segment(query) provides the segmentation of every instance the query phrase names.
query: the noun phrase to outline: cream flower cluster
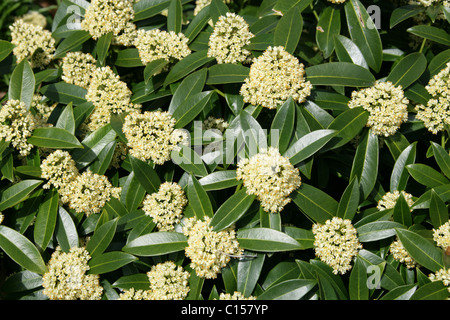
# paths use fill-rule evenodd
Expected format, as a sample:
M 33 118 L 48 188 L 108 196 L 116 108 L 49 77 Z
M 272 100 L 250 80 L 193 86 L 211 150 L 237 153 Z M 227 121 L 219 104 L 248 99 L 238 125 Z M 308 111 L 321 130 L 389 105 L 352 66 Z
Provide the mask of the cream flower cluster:
M 254 37 L 253 33 L 250 32 L 248 23 L 240 16 L 234 13 L 227 12 L 226 16 L 220 16 L 214 26 L 214 30 L 209 39 L 207 56 L 216 58 L 218 64 L 229 63 L 233 64 L 237 63 L 241 63 L 247 60 L 251 52 L 243 48 L 250 43 L 250 39 Z
M 30 11 L 18 19 L 15 20 L 17 20 L 21 19 L 26 23 L 32 24 L 44 28 L 47 26 L 47 21 L 46 17 L 37 11 Z
M 121 81 L 119 75 L 115 74 L 113 70 L 108 66 L 98 68 L 92 73 L 92 77 L 85 97 L 87 101 L 92 102 L 95 107 L 94 110 L 90 116 L 87 124 L 88 130 L 92 132 L 109 123 L 111 115 L 116 114 L 135 112 L 139 111 L 141 109 L 141 105 L 132 103 L 131 100 L 132 93 L 125 82 Z
M 30 110 L 34 110 L 34 116 L 36 127 L 49 127 L 54 126 L 50 123 L 48 123 L 48 120 L 57 103 L 51 104 L 53 105 L 48 105 L 48 103 L 44 101 L 44 97 L 39 94 L 34 94 L 32 100 Z
M 188 245 L 185 249 L 185 255 L 191 259 L 191 266 L 199 277 L 209 279 L 215 279 L 223 267 L 225 267 L 233 255 L 241 255 L 243 251 L 239 246 L 239 243 L 236 238 L 236 233 L 232 226 L 216 233 L 209 224 L 211 219 L 205 216 L 203 221 L 194 217 L 184 220 L 183 232 L 188 238 Z
M 158 192 L 147 194 L 143 202 L 143 209 L 146 215 L 150 216 L 156 224 L 158 229 L 161 231 L 172 231 L 175 229 L 175 225 L 181 221 L 183 210 L 187 203 L 187 199 L 183 190 L 177 182 L 165 182 L 160 185 Z
M 68 253 L 62 251 L 60 247 L 57 247 L 47 265 L 48 271 L 42 277 L 43 294 L 47 296 L 50 300 L 100 300 L 104 289 L 100 286 L 99 275 L 93 274 L 86 274 L 89 269 L 88 262 L 91 258 L 86 248 L 72 247 Z
M 381 82 L 377 81 L 374 86 L 356 91 L 352 92 L 352 98 L 348 104 L 349 108 L 362 107 L 369 112 L 369 116 L 367 126 L 372 128 L 374 134 L 387 137 L 396 133 L 402 123 L 407 121 L 408 117 L 408 113 L 407 109 L 409 101 L 405 96 L 401 86 L 394 86 L 391 81 Z
M 203 129 L 206 130 L 216 129 L 223 133 L 229 126 L 229 123 L 223 119 L 221 118 L 216 118 L 212 116 L 209 116 L 208 118 L 203 121 Z
M 282 211 L 285 205 L 292 201 L 289 197 L 290 193 L 296 189 L 301 185 L 301 179 L 298 168 L 296 168 L 290 163 L 288 158 L 283 157 L 279 152 L 280 151 L 272 146 L 267 149 L 262 150 L 257 154 L 248 159 L 243 159 L 238 162 L 237 169 L 237 180 L 243 180 L 243 184 L 247 189 L 247 193 L 256 195 L 262 206 L 265 211 L 273 213 Z
M 85 16 L 81 24 L 82 29 L 89 32 L 91 34 L 92 38 L 96 40 L 102 36 L 111 32 L 115 36 L 119 35 L 127 26 L 130 21 L 134 19 L 134 12 L 133 8 L 134 0 L 92 0 L 85 13 Z
M 96 69 L 96 59 L 89 53 L 85 53 L 78 51 L 76 52 L 68 52 L 62 60 L 62 74 L 61 79 L 67 83 L 76 85 L 86 89 L 88 88 L 91 81 L 92 76 Z
M 241 292 L 236 291 L 232 294 L 228 293 L 220 293 L 219 298 L 219 300 L 256 300 L 256 297 L 254 296 L 245 297 Z
M 341 4 L 347 1 L 345 0 L 327 0 L 330 2 L 336 4 Z
M 312 230 L 315 239 L 314 241 L 315 253 L 318 258 L 333 268 L 333 274 L 344 274 L 352 268 L 351 263 L 353 258 L 358 254 L 358 250 L 362 248 L 362 246 L 358 239 L 356 230 L 349 219 L 343 219 L 336 216 L 322 224 L 317 223 L 313 225 Z
M 72 158 L 69 152 L 61 150 L 56 150 L 50 154 L 42 161 L 40 166 L 41 170 L 41 177 L 49 181 L 43 185 L 43 188 L 47 189 L 52 186 L 58 189 L 64 188 L 65 187 L 78 176 L 79 173 L 75 162 Z
M 152 300 L 151 294 L 150 290 L 146 290 L 130 288 L 131 289 L 125 290 L 126 291 L 120 293 L 119 296 L 118 300 Z
M 169 160 L 171 152 L 179 142 L 179 135 L 174 134 L 174 127 L 176 120 L 172 117 L 170 113 L 162 111 L 146 111 L 143 113 L 130 113 L 125 118 L 123 127 L 123 131 L 128 141 L 129 153 L 133 156 L 144 161 L 151 159 L 156 164 L 160 165 Z
M 416 108 L 417 113 L 416 118 L 422 121 L 427 129 L 434 134 L 444 130 L 444 125 L 450 125 L 450 102 L 448 98 L 450 94 L 450 61 L 443 70 L 442 70 L 431 79 L 426 87 L 427 91 L 430 93 L 431 97 L 428 101 L 426 106 L 422 105 L 417 105 Z
M 27 139 L 31 136 L 33 131 L 36 127 L 35 119 L 31 112 L 26 107 L 25 103 L 18 100 L 8 100 L 6 104 L 1 107 L 0 114 L 0 139 L 4 139 L 8 142 L 10 141 L 13 147 L 17 150 L 21 156 L 27 156 L 33 147 L 33 145 L 28 143 Z
M 1 225 L 4 219 L 4 215 L 1 211 L 0 214 L 0 223 Z
M 439 246 L 445 250 L 446 248 L 450 246 L 450 221 L 448 221 L 440 226 L 439 228 L 435 229 L 433 229 L 433 239 L 437 244 Z
M 211 0 L 197 0 L 195 1 L 194 16 L 198 14 L 202 9 L 211 4 Z M 232 0 L 224 0 L 223 2 L 227 4 L 232 3 Z
M 397 189 L 393 192 L 388 192 L 378 201 L 377 205 L 377 209 L 381 211 L 381 210 L 385 210 L 394 208 L 400 195 L 400 193 Z M 414 204 L 414 200 L 412 199 L 412 195 L 402 190 L 401 193 L 405 199 L 409 207 L 410 207 Z
M 150 282 L 150 292 L 152 300 L 183 300 L 187 295 L 189 291 L 189 282 L 190 273 L 184 270 L 182 266 L 178 266 L 172 261 L 167 261 L 153 266 L 147 274 Z
M 389 249 L 394 259 L 402 263 L 405 263 L 407 268 L 410 269 L 415 268 L 417 264 L 414 260 L 409 254 L 404 247 L 400 240 L 398 238 L 393 242 L 392 242 Z
M 260 105 L 266 108 L 274 109 L 290 97 L 301 104 L 310 95 L 312 87 L 311 83 L 304 78 L 305 73 L 303 64 L 295 57 L 289 53 L 282 46 L 268 47 L 260 57 L 254 59 L 250 67 L 249 76 L 244 82 L 239 92 L 243 97 L 244 101 L 253 105 Z
M 435 273 L 431 273 L 428 278 L 432 281 L 442 281 L 444 285 L 448 287 L 448 291 L 450 292 L 450 269 L 446 269 L 444 268 L 439 270 Z
M 21 19 L 16 21 L 9 27 L 11 31 L 11 43 L 15 45 L 13 52 L 18 64 L 20 62 L 25 58 L 29 59 L 32 68 L 40 68 L 42 69 L 51 62 L 53 53 L 55 52 L 55 40 L 50 31 L 44 29 L 40 26 L 25 22 Z
M 106 176 L 97 174 L 88 169 L 82 173 L 78 175 L 66 185 L 60 189 L 61 199 L 63 203 L 67 204 L 69 208 L 74 210 L 78 213 L 85 213 L 87 217 L 92 214 L 99 213 L 104 206 L 111 198 L 111 197 L 120 198 L 121 187 L 113 187 Z
M 158 29 L 146 30 L 141 29 L 138 30 L 134 45 L 138 50 L 141 61 L 145 65 L 155 60 L 164 59 L 169 62 L 173 62 L 176 60 L 180 60 L 189 55 L 191 51 L 188 46 L 189 39 L 181 33 L 176 33 L 173 31 L 167 31 Z

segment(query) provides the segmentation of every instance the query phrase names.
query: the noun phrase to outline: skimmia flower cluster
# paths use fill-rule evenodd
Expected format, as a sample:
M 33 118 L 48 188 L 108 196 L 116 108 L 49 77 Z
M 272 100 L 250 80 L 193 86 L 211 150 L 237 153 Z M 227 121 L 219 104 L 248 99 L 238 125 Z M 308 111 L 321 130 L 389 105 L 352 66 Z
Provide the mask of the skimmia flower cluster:
M 296 300 L 359 299 L 364 300 L 450 298 L 450 193 L 450 55 L 447 46 L 450 35 L 449 0 L 402 0 L 390 1 L 332 0 L 310 1 L 270 0 L 62 0 L 44 8 L 49 1 L 5 0 L 0 2 L 3 15 L 0 19 L 0 195 L 0 300 L 212 300 L 253 300 L 290 299 Z M 235 312 L 251 304 L 235 303 Z M 165 308 L 166 316 L 178 309 Z
M 241 87 L 240 92 L 245 102 L 255 105 L 260 105 L 269 109 L 274 109 L 285 101 L 290 97 L 300 103 L 304 102 L 311 92 L 312 86 L 310 82 L 305 79 L 305 73 L 303 64 L 295 57 L 289 53 L 280 45 L 275 47 L 268 47 L 261 56 L 255 58 L 250 67 L 249 76 Z
M 391 82 L 387 81 L 385 82 L 378 82 L 372 87 L 359 90 L 352 93 L 352 98 L 348 105 L 349 108 L 362 107 L 369 112 L 369 118 L 367 124 L 367 126 L 371 128 L 374 134 L 387 137 L 395 134 L 400 127 L 402 123 L 406 122 L 408 118 L 408 111 L 407 109 L 409 101 L 405 96 L 401 86 L 394 86 Z

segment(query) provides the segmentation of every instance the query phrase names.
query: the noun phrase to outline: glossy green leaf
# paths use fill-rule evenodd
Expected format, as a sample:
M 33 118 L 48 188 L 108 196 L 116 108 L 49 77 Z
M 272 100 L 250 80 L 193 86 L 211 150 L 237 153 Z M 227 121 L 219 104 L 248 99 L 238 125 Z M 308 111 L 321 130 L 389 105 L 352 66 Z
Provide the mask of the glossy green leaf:
M 15 46 L 16 45 L 14 45 L 8 41 L 4 40 L 0 40 L 0 62 L 10 55 L 13 50 Z
M 34 130 L 32 135 L 28 139 L 28 143 L 32 144 L 39 147 L 49 148 L 56 149 L 82 149 L 83 146 L 74 135 L 65 129 L 54 127 L 41 127 Z
M 210 16 L 210 8 L 211 7 L 207 6 L 202 9 L 197 14 L 191 21 L 184 32 L 184 35 L 189 39 L 189 43 L 193 41 L 198 35 L 207 25 L 211 17 Z
M 177 165 L 184 169 L 187 173 L 192 173 L 196 176 L 200 177 L 204 177 L 208 175 L 208 172 L 204 163 L 200 156 L 192 149 L 190 147 L 181 145 L 179 151 L 173 150 L 171 154 L 173 162 Z
M 406 227 L 397 222 L 389 221 L 373 221 L 375 222 L 370 222 L 361 226 L 357 228 L 358 236 L 359 241 L 364 242 L 370 242 L 388 238 L 394 236 L 396 233 L 396 228 L 404 228 Z
M 142 67 L 143 65 L 142 61 L 140 58 L 138 49 L 134 48 L 128 48 L 122 50 L 118 52 L 115 60 L 114 63 L 116 66 L 132 68 L 135 67 Z
M 350 39 L 342 35 L 335 35 L 334 39 L 335 45 L 335 52 L 338 57 L 340 62 L 346 62 L 353 63 L 362 67 L 369 69 L 369 67 L 361 51 L 357 45 Z
M 399 198 L 398 198 L 393 210 L 393 217 L 394 221 L 399 223 L 407 227 L 411 226 L 413 221 L 411 213 L 411 210 L 402 193 L 400 193 Z
M 104 65 L 104 63 L 109 51 L 113 37 L 113 33 L 109 31 L 109 33 L 102 35 L 97 41 L 96 49 L 97 61 L 102 65 Z
M 201 69 L 185 77 L 177 88 L 172 97 L 168 110 L 169 113 L 173 114 L 176 110 L 179 107 L 191 97 L 202 92 L 205 84 L 207 73 L 207 69 Z
M 89 252 L 91 257 L 93 258 L 100 255 L 107 249 L 111 242 L 115 234 L 117 226 L 118 220 L 117 218 L 109 221 L 100 226 L 93 234 L 90 239 L 85 249 Z
M 174 232 L 154 232 L 139 237 L 131 241 L 124 246 L 122 250 L 131 254 L 139 256 L 157 256 L 170 253 L 184 250 L 187 245 L 187 238 L 182 233 Z
M 143 161 L 132 156 L 130 156 L 131 165 L 135 174 L 136 178 L 149 195 L 158 191 L 161 181 L 158 175 L 151 165 Z
M 18 100 L 25 103 L 28 109 L 30 108 L 33 97 L 35 86 L 35 77 L 30 65 L 27 59 L 23 59 L 13 70 L 9 84 L 8 93 L 8 98 L 11 100 Z
M 41 255 L 35 245 L 23 235 L 16 231 L 4 225 L 0 225 L 0 248 L 14 261 L 25 269 L 42 275 L 48 270 Z
M 259 300 L 298 300 L 305 296 L 309 292 L 318 284 L 315 280 L 301 279 L 293 279 L 282 282 L 271 287 L 257 298 Z
M 414 82 L 422 75 L 425 70 L 427 66 L 427 61 L 424 54 L 419 52 L 415 52 L 406 56 L 399 61 L 391 71 L 385 80 L 392 82 L 394 86 L 400 86 L 405 89 Z
M 112 252 L 107 252 L 92 258 L 88 263 L 90 268 L 87 274 L 102 274 L 115 271 L 128 264 L 134 261 L 138 260 L 138 258 L 130 254 L 124 252 L 118 251 L 110 251 Z
M 149 290 L 150 282 L 149 284 L 149 279 L 146 273 L 137 273 L 133 274 L 127 275 L 121 277 L 111 285 L 115 288 L 119 288 L 123 290 L 127 290 L 133 288 L 136 290 Z
M 68 252 L 71 248 L 79 246 L 79 237 L 74 220 L 71 216 L 64 208 L 60 206 L 58 210 L 58 217 L 55 229 L 56 239 L 63 252 Z
M 434 26 L 428 25 L 417 25 L 407 29 L 407 31 L 415 35 L 446 46 L 450 46 L 450 34 L 449 34 L 443 29 Z
M 210 100 L 214 92 L 212 91 L 205 91 L 207 92 L 202 92 L 195 94 L 186 100 L 174 111 L 172 115 L 176 120 L 175 128 L 182 128 L 184 127 L 196 118 L 197 115 L 205 108 L 207 104 Z
M 298 8 L 300 12 L 301 12 L 309 6 L 312 2 L 312 0 L 278 0 L 274 7 L 274 10 L 280 11 L 284 14 L 293 8 L 296 7 Z
M 251 296 L 254 289 L 261 274 L 265 259 L 265 254 L 258 254 L 253 258 L 249 259 L 245 259 L 239 260 L 237 267 L 237 290 L 243 294 L 246 297 Z
M 380 36 L 376 27 L 370 16 L 368 14 L 363 4 L 357 0 L 350 0 L 344 6 L 349 30 L 351 38 L 361 51 L 368 65 L 376 72 L 380 71 L 382 60 L 382 44 Z
M 192 209 L 194 213 L 197 218 L 202 220 L 206 217 L 213 217 L 214 214 L 212 205 L 208 195 L 201 185 L 195 177 L 195 176 L 191 175 L 188 183 L 187 188 L 186 194 L 188 199 L 188 206 Z
M 242 83 L 248 77 L 250 68 L 241 65 L 224 63 L 222 64 L 216 64 L 208 68 L 208 76 L 206 80 L 206 84 L 213 85 L 219 84 L 234 83 Z
M 405 5 L 407 6 L 402 6 L 394 9 L 391 14 L 390 19 L 390 24 L 389 22 L 390 28 L 391 28 L 408 19 L 418 15 L 420 13 L 424 11 L 424 7 L 419 5 Z
M 327 58 L 333 53 L 335 45 L 334 40 L 335 36 L 340 34 L 341 29 L 340 10 L 331 6 L 324 9 L 319 17 L 316 29 L 316 42 L 319 48 L 324 54 L 324 58 Z
M 272 229 L 266 228 L 250 228 L 246 229 L 241 229 L 237 231 L 237 238 L 242 249 L 246 249 L 251 251 L 266 252 L 275 252 L 296 250 L 301 249 L 300 245 L 296 240 L 289 236 L 285 233 Z
M 79 47 L 85 42 L 91 38 L 91 36 L 89 32 L 82 30 L 78 30 L 73 32 L 58 45 L 54 54 L 54 59 L 58 59 L 64 57 L 66 53 L 72 50 L 74 50 Z
M 449 211 L 445 203 L 442 199 L 436 192 L 436 191 L 432 189 L 431 192 L 430 204 L 429 208 L 430 218 L 434 228 L 437 229 L 442 225 L 449 221 Z
M 277 109 L 277 112 L 272 122 L 270 130 L 270 145 L 279 149 L 280 153 L 284 153 L 287 149 L 290 143 L 292 135 L 294 129 L 295 119 L 295 103 L 290 96 L 283 105 Z
M 338 86 L 363 87 L 374 85 L 375 79 L 371 72 L 366 69 L 365 68 L 355 64 L 347 62 L 330 62 L 307 67 L 305 70 L 307 78 L 313 85 Z
M 29 179 L 31 180 L 23 180 L 18 182 L 7 188 L 1 192 L 0 205 L 0 212 L 8 208 L 12 207 L 28 198 L 32 191 L 34 191 L 44 181 L 40 180 L 35 180 Z
M 145 66 L 144 71 L 144 77 L 145 83 L 148 83 L 153 76 L 161 72 L 169 63 L 168 61 L 162 58 L 160 59 L 154 60 L 150 62 Z
M 75 135 L 75 131 L 76 127 L 75 119 L 73 111 L 72 103 L 70 103 L 66 106 L 65 106 L 60 116 L 59 117 L 55 127 L 59 128 L 64 129 L 69 132 L 73 135 Z
M 236 179 L 236 170 L 225 170 L 223 171 L 216 171 L 209 174 L 199 179 L 199 182 L 202 186 L 205 191 L 222 190 L 228 188 L 233 187 L 241 183 L 241 182 Z
M 339 202 L 337 212 L 337 216 L 343 219 L 347 219 L 352 220 L 358 210 L 360 197 L 359 184 L 358 180 L 355 176 L 344 191 Z
M 416 143 L 412 143 L 402 151 L 395 163 L 391 174 L 390 181 L 390 191 L 393 192 L 396 190 L 403 190 L 406 188 L 408 179 L 409 179 L 409 174 L 406 168 L 406 166 L 415 162 L 416 154 Z
M 319 223 L 323 223 L 327 220 L 331 219 L 336 215 L 338 207 L 338 202 L 326 193 L 315 187 L 306 183 L 302 183 L 300 187 L 291 194 L 291 197 L 294 203 L 299 207 L 301 211 L 313 220 Z
M 442 281 L 434 281 L 418 288 L 415 292 L 411 297 L 410 300 L 446 300 L 449 296 L 448 286 L 447 288 Z
M 429 241 L 417 233 L 416 232 L 404 229 L 396 229 L 396 233 L 404 247 L 409 254 L 417 263 L 426 268 L 434 272 L 442 268 L 443 268 L 443 262 L 442 251 Z
M 355 263 L 350 274 L 349 281 L 349 290 L 350 300 L 369 300 L 369 289 L 367 283 L 367 272 L 366 268 L 360 258 L 356 258 Z
M 391 290 L 384 295 L 380 300 L 409 300 L 414 293 L 417 289 L 417 285 L 407 285 L 399 286 Z
M 183 10 L 181 0 L 170 0 L 170 3 L 168 8 L 167 21 L 167 29 L 168 31 L 172 31 L 178 34 L 179 33 L 181 32 L 183 19 Z
M 210 222 L 210 226 L 213 226 L 214 231 L 219 231 L 226 228 L 230 226 L 241 218 L 247 211 L 250 207 L 254 201 L 255 197 L 254 195 L 248 195 L 245 189 L 243 189 L 229 197 L 218 209 L 215 213 Z
M 214 23 L 216 23 L 220 16 L 226 16 L 226 13 L 230 11 L 229 10 L 227 6 L 223 1 L 219 0 L 212 0 L 210 3 L 210 15 L 213 22 Z
M 164 87 L 179 80 L 186 76 L 200 67 L 215 59 L 207 56 L 207 50 L 203 50 L 192 53 L 186 57 L 176 63 L 171 69 L 164 81 Z
M 303 19 L 301 15 L 300 11 L 298 7 L 294 6 L 285 13 L 283 15 L 279 21 L 275 29 L 274 34 L 274 46 L 281 46 L 288 52 L 292 54 L 295 50 L 299 42 L 303 27 Z
M 44 250 L 48 245 L 53 236 L 55 229 L 58 217 L 59 197 L 58 193 L 56 189 L 51 189 L 40 205 L 39 208 L 34 226 L 34 240 L 37 246 Z
M 442 185 L 449 184 L 450 181 L 441 174 L 438 171 L 427 165 L 419 163 L 414 163 L 416 164 L 411 164 L 406 166 L 407 169 L 411 176 L 418 182 L 430 188 L 436 187 Z
M 433 154 L 436 161 L 443 174 L 448 178 L 450 178 L 450 156 L 448 152 L 441 146 L 435 142 L 431 141 L 431 145 L 433 150 Z
M 133 5 L 133 9 L 135 13 L 134 20 L 135 21 L 139 21 L 147 19 L 152 17 L 159 13 L 168 7 L 170 3 L 170 0 L 142 0 L 137 2 Z
M 56 82 L 58 83 L 53 83 L 45 86 L 40 89 L 40 93 L 44 95 L 50 99 L 56 102 L 63 104 L 68 104 L 72 102 L 73 106 L 78 106 L 83 104 L 87 102 L 85 98 L 86 94 L 87 94 L 87 90 L 78 86 L 71 84 L 63 82 Z

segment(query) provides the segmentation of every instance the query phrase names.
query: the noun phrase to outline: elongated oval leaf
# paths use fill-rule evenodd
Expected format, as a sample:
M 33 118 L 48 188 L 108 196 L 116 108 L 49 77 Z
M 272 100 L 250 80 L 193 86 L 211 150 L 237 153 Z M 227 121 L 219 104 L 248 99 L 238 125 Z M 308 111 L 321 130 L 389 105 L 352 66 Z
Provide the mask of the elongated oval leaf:
M 207 69 L 201 69 L 189 75 L 185 78 L 183 80 L 177 88 L 172 97 L 171 101 L 169 105 L 168 112 L 172 114 L 176 111 L 175 110 L 191 97 L 202 92 L 205 84 L 207 73 Z
M 300 244 L 296 240 L 284 233 L 273 229 L 265 228 L 252 228 L 248 229 L 244 229 L 238 230 L 237 234 L 237 238 L 241 247 L 252 251 L 265 252 L 275 252 L 297 250 L 301 249 Z
M 23 59 L 14 69 L 11 76 L 9 88 L 8 93 L 8 98 L 11 100 L 18 100 L 25 103 L 28 108 L 30 108 L 33 97 L 35 86 L 35 77 L 30 65 L 27 59 Z
M 342 194 L 339 204 L 337 212 L 337 216 L 343 219 L 347 219 L 352 220 L 356 213 L 359 205 L 360 196 L 359 189 L 359 185 L 358 178 L 354 177 Z
M 32 136 L 28 138 L 28 142 L 36 146 L 41 147 L 56 149 L 66 149 L 83 148 L 83 146 L 73 134 L 66 130 L 61 128 L 53 127 L 44 127 L 40 128 L 36 128 L 33 132 Z
M 396 228 L 404 228 L 406 227 L 397 222 L 389 221 L 373 221 L 375 222 L 370 222 L 361 226 L 357 228 L 358 236 L 359 241 L 364 242 L 368 242 L 375 241 L 387 238 L 392 236 L 396 234 Z
M 335 50 L 336 54 L 341 62 L 346 62 L 353 63 L 362 67 L 369 69 L 369 67 L 361 51 L 357 45 L 350 39 L 344 36 L 340 35 L 335 35 Z
M 76 48 L 80 46 L 85 42 L 91 38 L 91 36 L 89 32 L 82 30 L 78 30 L 73 32 L 70 35 L 62 41 L 56 49 L 54 56 L 54 59 L 58 59 L 63 57 L 67 52 Z
M 417 164 L 411 164 L 406 166 L 407 170 L 416 181 L 430 188 L 433 188 L 442 185 L 449 184 L 450 181 L 437 171 L 428 165 L 416 163 Z
M 295 117 L 295 103 L 290 96 L 283 105 L 277 109 L 277 112 L 272 122 L 270 132 L 270 145 L 279 149 L 280 153 L 284 153 L 288 147 L 290 142 L 294 127 Z
M 58 243 L 61 248 L 63 252 L 68 252 L 71 248 L 79 246 L 79 236 L 76 227 L 75 223 L 70 215 L 63 207 L 59 207 L 58 212 L 58 217 L 55 232 Z
M 274 46 L 281 46 L 288 52 L 292 54 L 295 50 L 300 39 L 303 27 L 303 19 L 301 15 L 300 10 L 295 6 L 286 12 L 279 21 L 275 29 L 274 36 Z
M 200 156 L 193 150 L 189 146 L 182 145 L 179 150 L 173 150 L 171 154 L 173 162 L 182 168 L 188 173 L 192 173 L 196 176 L 204 177 L 209 174 L 204 163 Z
M 47 270 L 47 268 L 42 257 L 34 244 L 23 235 L 13 229 L 3 225 L 0 225 L 0 248 L 13 260 L 18 264 L 27 270 L 40 274 L 44 274 Z
M 131 241 L 125 245 L 122 249 L 123 251 L 139 256 L 156 256 L 184 250 L 187 245 L 187 238 L 182 233 L 174 232 L 156 232 L 148 234 L 139 237 Z
M 13 51 L 13 50 L 15 46 L 16 45 L 14 45 L 8 41 L 4 40 L 0 40 L 0 62 L 10 55 L 9 54 Z
M 427 66 L 427 61 L 423 53 L 417 52 L 408 55 L 399 61 L 391 71 L 387 77 L 386 81 L 390 81 L 396 86 L 400 86 L 405 89 L 414 82 L 422 75 L 425 70 Z
M 161 181 L 158 175 L 154 169 L 150 165 L 143 161 L 134 157 L 130 156 L 131 164 L 136 177 L 139 182 L 149 195 L 150 194 L 158 191 Z
M 89 260 L 89 264 L 90 270 L 89 268 L 88 274 L 102 274 L 110 272 L 117 270 L 126 265 L 134 261 L 138 260 L 138 258 L 130 254 L 124 252 L 118 251 L 114 251 L 110 252 L 104 253 L 93 258 Z
M 417 25 L 407 29 L 407 31 L 415 35 L 447 46 L 450 46 L 450 34 L 449 34 L 443 29 L 434 26 L 426 25 Z
M 319 17 L 318 24 L 316 31 L 316 42 L 320 49 L 324 54 L 324 58 L 328 58 L 333 52 L 335 47 L 334 40 L 335 35 L 339 35 L 341 27 L 340 12 L 339 8 L 335 8 L 331 6 L 324 9 Z
M 38 180 L 24 180 L 12 185 L 2 192 L 0 200 L 0 212 L 8 208 L 12 207 L 21 202 L 25 200 L 30 194 L 34 190 L 44 181 Z
M 87 102 L 85 98 L 86 94 L 87 94 L 87 90 L 81 87 L 71 84 L 63 82 L 56 82 L 58 83 L 53 83 L 45 86 L 40 89 L 40 91 L 43 95 L 56 102 L 63 104 L 68 104 L 72 102 L 73 106 L 78 106 L 83 104 Z
M 165 80 L 164 85 L 165 86 L 181 79 L 187 75 L 194 71 L 198 68 L 215 59 L 207 56 L 207 50 L 203 50 L 201 51 L 195 52 L 189 55 L 176 63 L 171 69 Z
M 193 174 L 191 175 L 187 186 L 187 190 L 188 206 L 192 209 L 194 213 L 197 218 L 203 220 L 205 216 L 208 217 L 212 217 L 214 213 L 211 202 L 208 195 Z
M 88 243 L 86 249 L 90 254 L 92 258 L 102 254 L 107 248 L 111 242 L 115 234 L 117 226 L 118 220 L 117 218 L 109 221 L 100 226 L 94 233 Z
M 405 190 L 409 176 L 409 174 L 406 168 L 407 165 L 414 163 L 416 155 L 416 143 L 413 143 L 403 150 L 398 158 L 395 163 L 391 174 L 390 183 L 390 191 L 393 192 L 396 190 Z
M 51 189 L 39 207 L 39 210 L 37 214 L 34 229 L 34 241 L 41 249 L 45 250 L 51 239 L 53 235 L 56 225 L 58 214 L 59 198 L 58 193 L 55 189 Z
M 173 116 L 177 120 L 175 126 L 177 128 L 182 128 L 191 122 L 205 107 L 213 95 L 213 91 L 207 91 L 205 92 L 201 92 L 192 96 L 183 103 L 174 111 Z
M 449 221 L 449 211 L 441 197 L 437 194 L 435 190 L 432 189 L 431 192 L 430 204 L 429 208 L 430 218 L 434 228 L 436 229 L 438 228 L 445 223 Z
M 260 300 L 298 300 L 305 296 L 309 292 L 317 285 L 317 281 L 309 279 L 290 279 L 277 284 L 271 287 L 266 291 L 259 295 L 257 299 Z
M 234 64 L 228 64 L 224 63 L 222 64 L 218 64 L 211 66 L 208 70 L 208 76 L 206 80 L 206 84 L 213 85 L 217 84 L 236 83 L 242 83 L 248 77 L 249 73 L 249 68 L 245 66 Z
M 200 179 L 199 178 L 199 182 L 203 187 L 205 191 L 220 190 L 231 187 L 235 186 L 241 183 L 236 178 L 236 170 L 225 170 L 223 171 L 217 171 L 207 175 Z
M 364 87 L 374 85 L 375 79 L 371 72 L 366 69 L 365 68 L 355 64 L 347 62 L 331 62 L 320 64 L 306 68 L 305 70 L 308 80 L 314 85 L 339 86 Z
M 447 178 L 450 178 L 450 156 L 449 154 L 443 147 L 432 141 L 431 140 L 431 145 L 433 150 L 433 154 L 436 161 L 439 167 Z

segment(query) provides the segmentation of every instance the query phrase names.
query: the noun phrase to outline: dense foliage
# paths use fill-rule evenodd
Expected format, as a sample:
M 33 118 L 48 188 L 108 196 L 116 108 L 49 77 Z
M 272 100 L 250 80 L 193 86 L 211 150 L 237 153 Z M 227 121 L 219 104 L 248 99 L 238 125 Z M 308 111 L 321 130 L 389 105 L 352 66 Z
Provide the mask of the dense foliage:
M 4 1 L 1 19 L 0 61 L 2 100 L 0 115 L 0 299 L 193 299 L 283 299 L 356 300 L 379 299 L 447 299 L 450 295 L 450 152 L 450 10 L 447 1 L 273 0 L 120 0 L 63 0 L 44 8 L 28 1 Z

